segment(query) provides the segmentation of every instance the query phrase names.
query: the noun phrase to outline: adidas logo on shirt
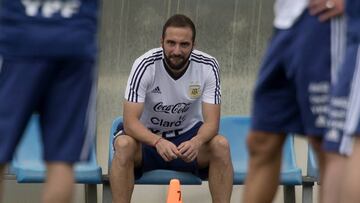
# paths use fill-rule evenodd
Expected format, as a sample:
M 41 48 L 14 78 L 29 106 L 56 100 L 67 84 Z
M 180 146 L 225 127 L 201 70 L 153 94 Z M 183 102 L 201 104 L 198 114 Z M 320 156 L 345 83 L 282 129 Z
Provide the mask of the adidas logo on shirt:
M 158 85 L 157 87 L 152 90 L 151 93 L 161 94 L 161 91 Z

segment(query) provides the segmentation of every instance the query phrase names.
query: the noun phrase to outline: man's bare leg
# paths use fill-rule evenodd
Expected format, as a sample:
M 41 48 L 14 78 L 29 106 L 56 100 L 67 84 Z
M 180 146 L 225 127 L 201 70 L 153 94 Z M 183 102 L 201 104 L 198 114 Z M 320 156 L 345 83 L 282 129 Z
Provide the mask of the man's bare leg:
M 51 163 L 47 163 L 47 179 L 43 189 L 42 200 L 43 203 L 68 203 L 72 202 L 74 187 L 73 167 L 69 164 L 60 162 L 55 162 Z
M 212 203 L 228 203 L 230 202 L 233 184 L 233 168 L 230 156 L 230 148 L 227 140 L 223 136 L 217 135 L 205 145 L 201 149 L 198 156 L 197 160 L 200 167 L 204 167 L 209 166 L 209 187 L 212 198 Z
M 122 136 L 117 137 L 114 144 L 115 149 L 115 153 L 112 162 L 110 173 L 110 181 L 111 189 L 112 193 L 113 203 L 130 203 L 132 194 L 134 187 L 134 167 L 140 164 L 141 160 L 141 146 L 136 140 L 129 136 L 125 135 L 120 135 Z
M 278 187 L 282 156 L 282 147 L 286 138 L 285 134 L 278 134 L 256 131 L 252 131 L 248 137 L 249 159 L 248 173 L 246 178 L 245 185 L 244 199 L 243 202 L 250 203 L 271 203 L 276 193 Z
M 359 190 L 360 186 L 360 169 L 360 139 L 358 134 L 356 137 L 355 135 L 355 142 L 353 147 L 353 151 L 349 158 L 347 158 L 346 163 L 344 169 L 343 167 L 344 178 L 342 186 L 342 190 L 340 198 L 341 198 L 341 203 L 359 203 L 360 201 L 360 194 Z
M 340 201 L 341 194 L 342 188 L 342 184 L 344 177 L 344 167 L 346 163 L 346 157 L 336 153 L 325 153 L 325 169 L 322 181 L 322 193 L 320 194 L 322 198 L 322 203 L 339 203 Z

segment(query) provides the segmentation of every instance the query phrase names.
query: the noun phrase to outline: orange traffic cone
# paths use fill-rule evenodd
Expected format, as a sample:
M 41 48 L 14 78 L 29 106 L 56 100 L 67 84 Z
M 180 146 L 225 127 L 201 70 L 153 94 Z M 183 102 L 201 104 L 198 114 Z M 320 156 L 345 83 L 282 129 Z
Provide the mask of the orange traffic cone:
M 170 182 L 170 184 L 168 190 L 167 203 L 182 203 L 182 197 L 180 185 L 180 181 L 177 179 L 172 179 Z

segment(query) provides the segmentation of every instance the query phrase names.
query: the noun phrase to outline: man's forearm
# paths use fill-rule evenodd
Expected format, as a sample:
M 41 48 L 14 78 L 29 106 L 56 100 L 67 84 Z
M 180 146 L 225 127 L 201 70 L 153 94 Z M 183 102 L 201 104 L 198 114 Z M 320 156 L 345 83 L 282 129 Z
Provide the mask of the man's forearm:
M 159 139 L 159 136 L 153 133 L 140 122 L 141 121 L 134 121 L 124 122 L 124 126 L 125 132 L 127 135 L 132 137 L 138 141 L 145 144 L 153 146 L 155 142 Z
M 195 141 L 201 144 L 202 145 L 207 142 L 211 140 L 212 138 L 218 134 L 218 125 L 216 125 L 209 123 L 204 123 L 200 128 L 198 131 L 197 135 L 192 138 L 191 140 Z

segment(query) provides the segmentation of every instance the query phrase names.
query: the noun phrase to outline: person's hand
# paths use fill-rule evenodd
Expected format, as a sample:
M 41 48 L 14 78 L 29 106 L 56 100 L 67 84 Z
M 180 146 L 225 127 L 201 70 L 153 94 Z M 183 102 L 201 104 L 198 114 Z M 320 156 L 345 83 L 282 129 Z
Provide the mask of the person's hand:
M 190 140 L 182 143 L 178 146 L 178 149 L 181 155 L 180 154 L 180 158 L 184 160 L 186 162 L 191 162 L 197 158 L 201 144 L 194 140 Z
M 171 142 L 165 139 L 161 139 L 156 143 L 155 147 L 159 155 L 166 161 L 170 161 L 175 159 L 179 157 L 180 155 L 180 154 L 176 146 Z
M 344 11 L 344 0 L 310 0 L 309 3 L 309 10 L 311 15 L 315 15 L 318 16 L 319 20 L 322 22 L 323 22 L 330 19 L 331 18 L 340 15 L 342 15 Z

